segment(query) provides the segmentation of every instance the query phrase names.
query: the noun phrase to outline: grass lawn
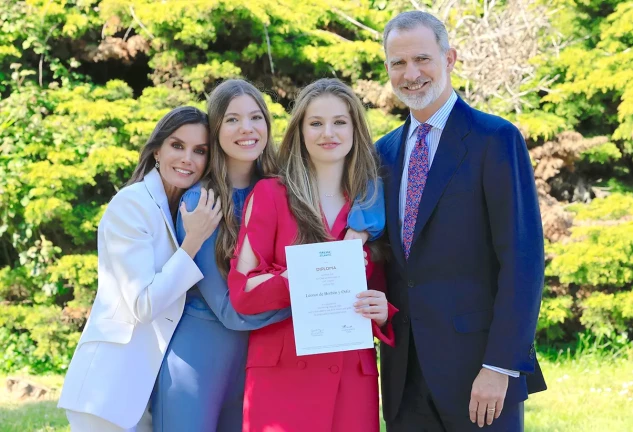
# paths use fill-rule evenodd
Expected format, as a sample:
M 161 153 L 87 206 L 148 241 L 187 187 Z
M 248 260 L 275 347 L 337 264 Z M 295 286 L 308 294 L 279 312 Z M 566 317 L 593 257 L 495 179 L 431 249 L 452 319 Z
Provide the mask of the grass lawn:
M 15 400 L 13 396 L 8 392 L 5 385 L 6 381 L 6 376 L 0 376 L 0 432 L 32 432 L 36 431 L 43 432 L 70 432 L 64 411 L 56 409 L 57 400 L 63 380 L 62 376 L 28 377 L 28 380 L 45 386 L 52 389 L 58 389 L 50 397 L 41 400 L 29 402 L 22 402 Z M 17 374 L 10 376 L 20 376 Z
M 633 432 L 633 362 L 629 360 L 603 360 L 592 356 L 578 360 L 568 360 L 561 362 L 542 362 L 542 367 L 549 385 L 549 391 L 532 396 L 526 405 L 526 432 Z M 47 400 L 32 402 L 19 402 L 12 399 L 3 384 L 0 388 L 0 432 L 65 432 L 69 431 L 63 411 L 55 409 L 57 393 Z M 30 377 L 32 381 L 57 389 L 61 388 L 62 378 L 58 376 L 49 377 Z M 4 382 L 5 377 L 1 375 L 0 379 Z
M 566 361 L 562 363 L 543 363 L 542 367 L 549 387 L 548 391 L 533 395 L 526 404 L 525 419 L 525 430 L 531 432 L 633 432 L 633 361 L 622 359 L 615 361 L 594 358 L 588 359 L 581 359 L 577 361 Z

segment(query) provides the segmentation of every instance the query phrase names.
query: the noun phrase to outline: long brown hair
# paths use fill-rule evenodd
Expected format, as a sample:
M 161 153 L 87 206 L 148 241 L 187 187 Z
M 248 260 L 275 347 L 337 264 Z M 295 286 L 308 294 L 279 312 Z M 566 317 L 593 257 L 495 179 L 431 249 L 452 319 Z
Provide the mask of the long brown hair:
M 223 217 L 220 223 L 215 249 L 216 253 L 216 262 L 221 274 L 226 278 L 229 270 L 229 260 L 233 255 L 238 236 L 239 228 L 238 222 L 235 216 L 235 207 L 233 203 L 233 188 L 229 178 L 227 164 L 227 157 L 219 143 L 219 135 L 224 116 L 230 103 L 234 98 L 244 95 L 251 96 L 262 112 L 267 126 L 268 140 L 262 154 L 256 162 L 255 174 L 258 178 L 274 176 L 278 174 L 277 159 L 271 127 L 271 117 L 267 106 L 260 91 L 254 86 L 248 82 L 240 79 L 231 79 L 219 84 L 207 98 L 207 108 L 209 121 L 210 139 L 209 165 L 203 177 L 202 185 L 207 188 L 212 188 L 215 194 L 220 197 L 223 213 Z
M 142 149 L 139 156 L 139 162 L 126 186 L 142 181 L 145 175 L 151 171 L 154 167 L 156 162 L 154 154 L 162 145 L 164 141 L 178 129 L 184 125 L 193 124 L 201 124 L 208 128 L 208 118 L 206 114 L 197 108 L 189 106 L 184 106 L 173 109 L 160 119 L 146 143 Z
M 374 200 L 377 189 L 378 173 L 379 166 L 369 127 L 367 123 L 363 104 L 348 86 L 337 79 L 319 79 L 303 89 L 296 99 L 289 124 L 280 147 L 279 163 L 282 168 L 280 177 L 287 188 L 290 207 L 298 226 L 297 244 L 321 242 L 331 240 L 321 214 L 315 168 L 306 148 L 302 131 L 302 126 L 307 108 L 314 99 L 326 95 L 334 95 L 347 104 L 354 129 L 352 148 L 345 158 L 342 189 L 351 200 L 357 199 L 368 205 Z M 368 185 L 373 183 L 374 195 L 369 197 Z

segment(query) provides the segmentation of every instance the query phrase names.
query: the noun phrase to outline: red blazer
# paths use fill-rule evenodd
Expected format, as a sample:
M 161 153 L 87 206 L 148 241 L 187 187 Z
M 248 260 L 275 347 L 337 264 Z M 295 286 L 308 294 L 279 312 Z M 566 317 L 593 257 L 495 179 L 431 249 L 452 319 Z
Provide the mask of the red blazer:
M 235 256 L 232 261 L 228 281 L 231 302 L 238 313 L 253 314 L 291 306 L 287 278 L 280 276 L 286 269 L 285 246 L 294 244 L 297 234 L 297 224 L 289 208 L 285 187 L 276 178 L 258 181 L 245 206 L 247 210 L 250 199 L 254 199 L 251 213 L 247 223 L 242 224 Z M 292 317 L 284 321 L 251 332 L 248 351 L 247 368 L 275 368 L 274 376 L 276 380 L 292 379 L 294 386 L 305 389 L 306 397 L 323 399 L 336 398 L 339 376 L 335 373 L 343 369 L 343 360 L 345 353 L 340 352 L 297 357 L 296 353 Z M 247 234 L 250 245 L 259 261 L 257 268 L 244 275 L 236 270 L 238 256 Z M 363 375 L 378 375 L 375 349 L 364 349 L 350 352 L 358 354 Z M 390 304 L 387 324 L 380 329 L 372 320 L 373 334 L 382 341 L 393 346 L 394 342 L 391 318 L 398 310 Z M 336 218 L 331 231 L 332 238 L 343 240 L 351 204 L 347 203 Z M 263 274 L 275 275 L 249 292 L 245 292 L 244 288 L 248 279 Z M 379 284 L 384 288 L 384 277 L 382 271 L 377 271 L 376 278 L 369 283 L 376 289 Z M 318 424 L 318 416 L 327 416 L 326 412 L 314 410 L 315 419 L 305 418 L 305 425 Z M 245 401 L 245 415 L 249 402 L 250 374 L 247 374 Z M 370 259 L 366 269 L 368 278 L 372 275 L 375 266 Z M 293 373 L 280 374 L 279 368 L 286 368 Z M 331 374 L 322 375 L 317 371 L 330 370 Z M 306 370 L 304 374 L 296 375 L 297 369 Z M 269 403 L 282 403 L 275 394 L 276 400 Z M 300 415 L 311 415 L 305 412 Z

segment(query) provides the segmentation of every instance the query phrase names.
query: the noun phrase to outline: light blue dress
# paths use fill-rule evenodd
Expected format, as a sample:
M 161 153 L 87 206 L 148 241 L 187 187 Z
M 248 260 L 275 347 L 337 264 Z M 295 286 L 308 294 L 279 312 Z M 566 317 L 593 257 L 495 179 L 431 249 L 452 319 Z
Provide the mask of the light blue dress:
M 187 293 L 184 313 L 172 338 L 159 373 L 152 397 L 153 432 L 240 432 L 242 428 L 242 414 L 246 359 L 248 343 L 248 331 L 287 319 L 290 315 L 290 308 L 253 315 L 241 315 L 234 310 L 230 302 L 226 281 L 222 277 L 216 265 L 215 254 L 217 231 L 204 243 L 194 260 L 204 275 L 203 279 Z M 382 233 L 385 224 L 384 197 L 380 182 L 378 197 L 370 206 L 354 204 L 347 222 L 357 231 L 367 230 L 373 240 Z M 234 189 L 233 196 L 236 217 L 240 220 L 245 200 L 253 186 L 245 189 Z M 200 196 L 200 185 L 195 185 L 183 195 L 181 201 L 185 203 L 189 212 L 196 208 Z M 176 227 L 179 244 L 184 240 L 185 232 L 179 212 Z

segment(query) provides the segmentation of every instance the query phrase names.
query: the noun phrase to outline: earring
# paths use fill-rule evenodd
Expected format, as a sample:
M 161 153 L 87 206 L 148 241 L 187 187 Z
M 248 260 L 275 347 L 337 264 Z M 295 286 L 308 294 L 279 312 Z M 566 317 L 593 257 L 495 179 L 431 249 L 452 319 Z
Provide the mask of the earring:
M 155 164 L 155 168 L 158 169 L 160 168 L 160 165 L 158 159 Z

